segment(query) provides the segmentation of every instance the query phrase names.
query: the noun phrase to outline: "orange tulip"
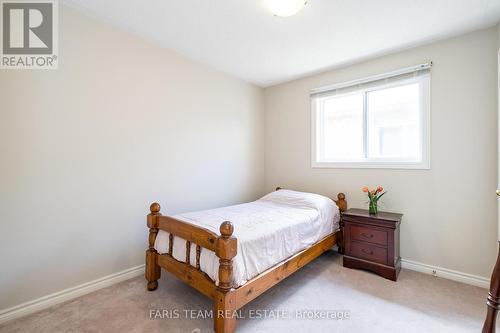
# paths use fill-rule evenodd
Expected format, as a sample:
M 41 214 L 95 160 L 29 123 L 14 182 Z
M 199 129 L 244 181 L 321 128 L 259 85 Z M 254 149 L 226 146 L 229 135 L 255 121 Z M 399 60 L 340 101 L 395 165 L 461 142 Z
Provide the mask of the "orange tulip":
M 367 193 L 369 190 L 367 186 L 364 186 L 362 189 L 363 192 Z

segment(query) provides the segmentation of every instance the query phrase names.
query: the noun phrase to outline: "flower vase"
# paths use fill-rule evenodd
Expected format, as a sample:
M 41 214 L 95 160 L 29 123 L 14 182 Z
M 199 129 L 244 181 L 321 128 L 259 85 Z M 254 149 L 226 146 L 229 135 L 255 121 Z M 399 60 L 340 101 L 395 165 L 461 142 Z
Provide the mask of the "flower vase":
M 373 214 L 374 215 L 378 213 L 378 211 L 377 202 L 375 201 L 370 201 L 369 206 L 369 214 Z

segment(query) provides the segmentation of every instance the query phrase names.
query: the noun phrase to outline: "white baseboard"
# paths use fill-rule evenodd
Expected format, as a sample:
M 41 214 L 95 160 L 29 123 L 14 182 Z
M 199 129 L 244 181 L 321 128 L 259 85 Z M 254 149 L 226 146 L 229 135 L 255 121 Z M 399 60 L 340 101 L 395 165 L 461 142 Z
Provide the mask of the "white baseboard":
M 68 301 L 89 293 L 144 274 L 144 265 L 141 265 L 116 273 L 58 292 L 6 309 L 0 311 L 0 324 L 50 307 L 57 304 Z M 489 288 L 490 279 L 487 278 L 457 271 L 421 263 L 409 260 L 402 259 L 402 268 L 420 272 L 484 288 Z
M 68 301 L 92 292 L 132 278 L 144 274 L 144 265 L 140 265 L 135 267 L 94 280 L 74 287 L 51 294 L 13 307 L 2 310 L 0 310 L 0 324 L 10 320 L 36 312 L 60 303 Z
M 467 284 L 484 288 L 489 288 L 490 279 L 483 277 L 470 274 L 448 269 L 421 263 L 409 260 L 403 259 L 401 261 L 403 268 L 420 272 L 443 278 Z

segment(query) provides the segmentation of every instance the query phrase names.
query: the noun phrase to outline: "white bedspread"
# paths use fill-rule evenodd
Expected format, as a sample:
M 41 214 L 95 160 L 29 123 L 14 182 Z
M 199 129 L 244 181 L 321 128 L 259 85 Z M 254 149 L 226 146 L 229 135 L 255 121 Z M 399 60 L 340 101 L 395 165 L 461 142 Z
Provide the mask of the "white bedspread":
M 237 238 L 237 255 L 233 261 L 233 277 L 235 285 L 239 286 L 267 269 L 284 260 L 320 240 L 337 229 L 340 218 L 339 210 L 335 203 L 329 198 L 316 194 L 285 190 L 280 190 L 271 193 L 254 202 L 208 210 L 181 214 L 173 217 L 204 227 L 220 235 L 219 226 L 224 221 L 232 221 L 234 228 L 233 236 Z M 214 252 L 202 248 L 200 256 L 200 269 L 206 273 L 217 283 L 219 262 Z M 186 245 L 185 240 L 174 236 L 173 257 L 180 261 L 185 261 Z M 161 254 L 168 253 L 168 233 L 160 229 L 155 242 L 155 249 Z M 190 263 L 196 263 L 196 245 L 192 243 Z

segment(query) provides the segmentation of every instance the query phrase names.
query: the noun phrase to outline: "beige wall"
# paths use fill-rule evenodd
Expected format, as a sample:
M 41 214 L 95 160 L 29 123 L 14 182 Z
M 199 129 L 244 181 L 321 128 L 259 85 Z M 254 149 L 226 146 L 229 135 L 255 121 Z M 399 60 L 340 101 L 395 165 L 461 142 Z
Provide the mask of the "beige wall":
M 126 33 L 86 17 L 69 8 L 62 7 L 60 30 L 60 68 L 53 71 L 0 71 L 0 267 L 0 310 L 144 263 L 147 234 L 145 218 L 150 202 L 158 200 L 166 213 L 175 213 L 253 200 L 263 192 L 263 90 L 201 65 Z
M 366 199 L 360 189 L 364 185 L 382 185 L 388 190 L 382 208 L 391 211 L 401 212 L 405 214 L 401 230 L 401 255 L 406 259 L 488 278 L 496 257 L 497 214 L 495 192 L 497 180 L 497 61 L 498 29 L 494 28 L 416 48 L 362 63 L 268 88 L 265 92 L 266 126 L 265 184 L 267 190 L 280 186 L 317 192 L 332 196 L 341 191 L 345 191 L 351 207 L 366 207 Z M 311 146 L 309 90 L 321 86 L 364 77 L 420 63 L 433 60 L 432 76 L 431 117 L 431 170 L 343 169 L 311 169 Z

